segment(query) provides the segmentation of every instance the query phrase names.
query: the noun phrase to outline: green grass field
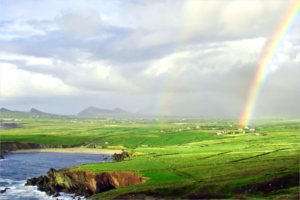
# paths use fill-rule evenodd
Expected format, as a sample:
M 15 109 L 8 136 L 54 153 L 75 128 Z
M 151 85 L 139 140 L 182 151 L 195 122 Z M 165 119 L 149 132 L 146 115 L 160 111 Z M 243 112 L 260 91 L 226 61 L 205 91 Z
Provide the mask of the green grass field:
M 112 148 L 118 146 L 132 153 L 139 153 L 139 156 L 131 157 L 122 162 L 91 164 L 73 167 L 72 170 L 88 170 L 94 173 L 112 171 L 125 171 L 140 174 L 149 179 L 146 183 L 119 188 L 95 195 L 95 197 L 112 199 L 119 196 L 137 198 L 141 195 L 160 198 L 187 198 L 190 193 L 198 194 L 203 193 L 220 194 L 225 195 L 227 199 L 289 199 L 298 198 L 299 184 L 284 187 L 271 192 L 255 191 L 241 192 L 241 188 L 247 184 L 267 181 L 272 178 L 299 172 L 299 153 L 300 147 L 299 138 L 299 119 L 271 119 L 255 120 L 252 125 L 258 130 L 244 134 L 242 130 L 238 130 L 237 121 L 225 119 L 195 120 L 184 120 L 116 119 L 74 118 L 69 117 L 41 118 L 31 118 L 25 116 L 13 116 L 23 121 L 19 122 L 20 128 L 1 130 L 1 141 L 22 142 L 27 142 L 52 145 L 95 146 L 99 148 Z M 207 134 L 225 130 L 230 133 L 223 135 L 209 135 Z M 218 130 L 212 130 L 213 126 L 218 126 Z M 263 133 L 257 136 L 256 133 Z

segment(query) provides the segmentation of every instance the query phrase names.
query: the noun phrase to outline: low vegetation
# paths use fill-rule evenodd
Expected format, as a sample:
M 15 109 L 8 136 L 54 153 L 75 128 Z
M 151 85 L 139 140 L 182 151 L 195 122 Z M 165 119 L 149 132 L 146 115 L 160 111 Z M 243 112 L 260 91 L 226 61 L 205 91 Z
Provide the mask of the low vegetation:
M 97 118 L 45 117 L 13 116 L 23 120 L 17 123 L 21 128 L 1 130 L 1 140 L 13 142 L 28 142 L 41 144 L 83 146 L 87 148 L 107 149 L 112 148 L 117 148 L 129 153 L 129 157 L 120 162 L 88 164 L 73 167 L 69 170 L 76 171 L 87 170 L 92 173 L 109 172 L 128 172 L 138 174 L 150 179 L 145 183 L 118 188 L 92 196 L 107 199 L 119 198 L 136 199 L 154 198 L 210 199 L 299 199 L 299 119 L 264 119 L 254 121 L 251 127 L 257 129 L 253 132 L 248 129 L 239 130 L 236 120 L 212 119 L 203 120 L 181 119 L 162 120 L 158 119 L 103 119 Z M 218 132 L 227 133 L 218 135 L 210 134 Z

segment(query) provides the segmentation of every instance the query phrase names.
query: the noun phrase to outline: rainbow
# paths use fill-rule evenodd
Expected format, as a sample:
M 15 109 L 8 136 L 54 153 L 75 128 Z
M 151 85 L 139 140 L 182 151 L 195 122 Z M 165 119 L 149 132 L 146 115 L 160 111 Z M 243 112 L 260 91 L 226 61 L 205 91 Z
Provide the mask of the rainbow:
M 181 62 L 174 58 L 169 61 L 168 65 L 170 65 L 168 72 L 165 76 L 167 76 L 162 80 L 160 94 L 157 99 L 155 107 L 155 114 L 158 116 L 165 115 L 169 115 L 173 103 L 175 98 L 176 98 L 174 94 L 178 89 L 178 85 L 174 83 L 176 83 L 181 73 L 184 69 Z M 194 29 L 195 23 L 192 19 L 198 17 L 199 11 L 196 6 L 193 6 L 193 2 L 186 1 L 183 6 L 183 10 L 184 16 L 182 26 L 178 34 L 178 44 L 174 48 L 173 53 L 181 53 L 183 54 L 188 52 L 184 51 L 185 44 L 187 44 L 189 39 L 193 37 L 193 36 L 198 31 Z M 203 1 L 205 2 L 200 2 L 204 7 L 207 2 Z M 181 66 L 182 67 L 177 67 L 177 66 Z M 180 68 L 181 70 L 177 71 Z
M 299 15 L 300 1 L 294 1 L 291 7 L 275 33 L 269 42 L 264 50 L 261 58 L 257 67 L 253 81 L 245 107 L 241 116 L 238 123 L 241 126 L 249 125 L 250 121 L 253 117 L 254 112 L 257 105 L 258 99 L 261 93 L 263 87 L 266 81 L 271 65 L 271 63 L 277 52 L 280 46 L 283 39 L 292 26 L 294 22 Z

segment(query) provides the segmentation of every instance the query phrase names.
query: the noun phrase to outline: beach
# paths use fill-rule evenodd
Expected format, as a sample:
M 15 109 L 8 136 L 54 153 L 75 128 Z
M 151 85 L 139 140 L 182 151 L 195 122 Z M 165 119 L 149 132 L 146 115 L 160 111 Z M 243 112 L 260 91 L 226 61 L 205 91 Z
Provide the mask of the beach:
M 88 148 L 49 148 L 45 149 L 26 149 L 18 150 L 10 152 L 11 153 L 18 153 L 43 152 L 43 153 L 48 152 L 53 152 L 51 153 L 57 152 L 64 153 L 62 152 L 69 153 L 81 153 L 98 154 L 110 154 L 119 153 L 123 152 L 121 150 L 113 149 L 106 149 Z

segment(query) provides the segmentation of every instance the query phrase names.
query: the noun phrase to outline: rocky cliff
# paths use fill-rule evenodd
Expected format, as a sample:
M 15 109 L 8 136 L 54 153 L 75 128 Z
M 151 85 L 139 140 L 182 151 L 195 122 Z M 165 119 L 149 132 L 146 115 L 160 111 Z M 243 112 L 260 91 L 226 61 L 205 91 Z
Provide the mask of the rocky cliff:
M 63 169 L 58 171 L 52 168 L 48 171 L 46 176 L 42 176 L 35 178 L 28 179 L 26 185 L 36 185 L 40 191 L 45 191 L 48 195 L 59 196 L 59 192 L 71 193 L 75 193 L 75 195 L 83 195 L 87 197 L 98 193 L 107 191 L 111 189 L 147 182 L 147 178 L 142 177 L 139 175 L 133 173 L 123 172 L 107 172 L 99 173 L 95 174 L 88 171 L 71 171 Z

